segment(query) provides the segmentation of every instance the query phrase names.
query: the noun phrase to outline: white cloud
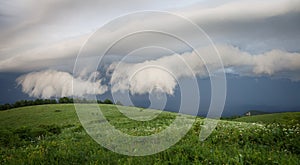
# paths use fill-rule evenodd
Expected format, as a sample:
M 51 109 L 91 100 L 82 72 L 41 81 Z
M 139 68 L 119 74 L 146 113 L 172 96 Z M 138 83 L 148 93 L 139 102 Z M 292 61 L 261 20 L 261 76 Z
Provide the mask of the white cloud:
M 161 92 L 173 95 L 176 84 L 176 80 L 167 70 L 163 69 L 151 64 L 153 62 L 144 62 L 146 63 L 134 64 L 120 64 L 117 68 L 113 68 L 113 63 L 110 68 L 114 70 L 110 83 L 111 83 L 111 91 L 113 92 L 129 90 L 132 94 L 136 94 L 151 93 L 152 91 Z
M 205 77 L 209 76 L 205 67 L 209 66 L 212 75 L 220 70 L 217 60 L 218 56 L 212 53 L 209 47 L 198 48 L 197 51 L 202 58 L 202 59 L 198 56 L 196 52 L 189 52 L 181 54 L 182 55 L 175 54 L 157 59 L 138 63 L 127 63 L 121 62 L 112 64 L 108 70 L 112 75 L 110 83 L 113 92 L 129 90 L 132 93 L 136 93 L 140 94 L 145 93 L 149 93 L 155 89 L 160 89 L 161 91 L 172 95 L 177 84 L 176 80 L 185 77 L 190 77 L 196 75 L 201 77 Z M 218 49 L 226 71 L 244 76 L 264 76 L 266 75 L 279 78 L 282 77 L 282 73 L 286 72 L 290 73 L 288 77 L 283 77 L 293 80 L 299 81 L 300 77 L 299 73 L 300 69 L 300 53 L 291 53 L 279 50 L 274 50 L 261 54 L 254 55 L 247 52 L 244 52 L 232 46 L 226 45 L 217 45 L 217 50 Z M 203 58 L 206 61 L 202 61 Z
M 154 91 L 173 95 L 179 79 L 186 77 L 187 78 L 195 76 L 204 77 L 209 77 L 206 67 L 207 65 L 211 70 L 211 77 L 216 72 L 220 71 L 220 66 L 217 61 L 219 57 L 212 51 L 210 47 L 202 47 L 197 49 L 200 56 L 194 51 L 181 54 L 173 54 L 168 56 L 164 56 L 154 60 L 149 60 L 137 63 L 115 62 L 110 65 L 107 69 L 106 77 L 110 77 L 111 92 L 124 91 L 128 90 L 133 94 L 141 94 L 150 93 Z M 274 50 L 260 54 L 252 54 L 244 52 L 237 48 L 229 45 L 216 45 L 221 57 L 225 70 L 225 72 L 242 76 L 270 76 L 276 78 L 288 78 L 299 82 L 300 78 L 299 74 L 300 68 L 300 53 L 291 53 L 280 50 Z M 74 78 L 70 73 L 61 71 L 49 70 L 44 71 L 34 72 L 22 76 L 17 79 L 18 84 L 22 86 L 22 91 L 34 97 L 40 97 L 44 98 L 70 96 L 82 96 L 92 94 L 102 94 L 108 90 L 108 85 L 102 85 L 102 79 L 99 79 L 99 72 L 87 72 L 84 70 Z M 76 88 L 72 89 L 72 79 Z
M 85 79 L 81 77 L 73 77 L 70 73 L 52 70 L 44 70 L 46 71 L 34 72 L 21 76 L 17 79 L 17 83 L 22 86 L 22 91 L 30 96 L 35 97 L 49 98 L 52 97 L 76 96 L 80 97 L 91 94 L 102 94 L 107 91 L 107 86 L 101 84 L 101 79 L 92 81 L 99 76 L 97 72 L 90 74 L 88 78 Z M 72 88 L 74 83 L 74 86 L 77 88 Z

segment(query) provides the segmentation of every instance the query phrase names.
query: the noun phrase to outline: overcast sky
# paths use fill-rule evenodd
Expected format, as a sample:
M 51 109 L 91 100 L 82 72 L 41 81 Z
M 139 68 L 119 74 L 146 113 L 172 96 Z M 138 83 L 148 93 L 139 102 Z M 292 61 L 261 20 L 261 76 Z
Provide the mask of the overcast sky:
M 220 67 L 217 56 L 218 52 L 227 75 L 231 76 L 230 80 L 234 83 L 236 87 L 228 86 L 229 97 L 229 102 L 239 102 L 230 99 L 242 97 L 246 100 L 250 98 L 242 93 L 232 92 L 248 84 L 255 83 L 262 78 L 265 86 L 276 86 L 276 89 L 267 94 L 257 90 L 255 85 L 250 85 L 253 91 L 257 91 L 253 96 L 262 98 L 283 95 L 264 102 L 258 100 L 250 102 L 241 101 L 245 104 L 280 106 L 275 103 L 282 98 L 292 98 L 299 102 L 300 84 L 300 0 L 294 0 L 194 0 L 186 1 L 176 0 L 154 1 L 134 0 L 121 1 L 109 0 L 89 0 L 85 1 L 73 0 L 46 0 L 42 1 L 32 0 L 2 0 L 0 4 L 0 76 L 1 90 L 0 103 L 15 101 L 21 95 L 45 98 L 67 96 L 80 96 L 94 93 L 104 96 L 106 92 L 128 90 L 133 94 L 147 94 L 155 89 L 174 98 L 178 89 L 177 79 L 189 79 L 194 76 L 200 79 L 207 79 L 210 75 L 205 67 L 209 66 L 211 72 L 216 73 L 220 71 Z M 87 66 L 98 65 L 99 52 L 112 42 L 132 32 L 144 29 L 148 31 L 150 27 L 161 29 L 180 37 L 174 40 L 174 36 L 156 33 L 144 33 L 129 36 L 116 44 L 107 53 L 97 70 L 89 70 Z M 74 63 L 81 47 L 87 43 L 82 51 L 87 55 L 80 58 L 81 70 L 73 75 Z M 209 38 L 203 39 L 204 33 L 198 36 L 188 22 L 198 25 Z M 150 66 L 161 66 L 171 72 L 173 76 L 157 68 L 148 68 L 141 72 L 136 73 L 140 68 Z M 72 79 L 83 88 L 72 91 Z M 282 103 L 283 110 L 290 108 L 291 102 L 286 101 Z M 182 43 L 180 38 L 187 40 L 193 47 Z M 281 81 L 285 83 L 284 88 L 279 90 Z M 217 52 L 211 49 L 212 42 Z M 292 107 L 300 107 L 300 104 L 293 104 Z M 143 14 L 138 14 L 143 11 L 148 11 Z M 202 58 L 197 57 L 198 52 Z

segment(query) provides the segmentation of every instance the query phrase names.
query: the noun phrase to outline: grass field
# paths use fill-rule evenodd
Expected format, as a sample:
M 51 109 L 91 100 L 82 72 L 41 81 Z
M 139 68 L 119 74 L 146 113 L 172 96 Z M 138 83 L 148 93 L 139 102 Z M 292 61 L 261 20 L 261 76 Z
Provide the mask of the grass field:
M 190 131 L 178 143 L 167 150 L 153 155 L 140 157 L 128 156 L 117 154 L 99 145 L 88 136 L 80 124 L 73 105 L 69 104 L 58 104 L 56 105 L 46 105 L 18 108 L 0 112 L 0 164 L 300 164 L 300 136 L 299 113 L 272 114 L 234 119 L 237 121 L 220 121 L 215 131 L 203 142 L 199 142 L 199 134 L 203 120 L 204 119 L 198 118 Z M 166 112 L 159 114 L 157 118 L 151 121 L 146 121 L 134 122 L 126 117 L 121 113 L 112 105 L 100 105 L 103 112 L 110 122 L 117 128 L 124 132 L 134 135 L 149 135 L 160 131 L 167 127 L 174 119 L 177 114 Z M 141 111 L 144 109 L 131 107 L 127 107 L 128 112 Z

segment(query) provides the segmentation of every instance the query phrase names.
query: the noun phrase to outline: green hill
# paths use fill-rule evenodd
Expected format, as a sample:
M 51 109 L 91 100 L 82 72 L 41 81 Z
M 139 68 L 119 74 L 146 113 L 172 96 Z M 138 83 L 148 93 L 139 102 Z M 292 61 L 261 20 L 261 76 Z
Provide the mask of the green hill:
M 251 116 L 239 117 L 241 118 L 234 119 L 234 121 L 246 122 L 257 123 L 263 123 L 268 124 L 273 123 L 290 124 L 300 124 L 300 112 L 288 112 L 284 113 L 279 113 L 267 114 Z
M 84 130 L 81 126 L 72 104 L 56 104 L 54 105 L 44 105 L 18 108 L 0 112 L 0 164 L 142 164 L 253 164 L 300 164 L 300 140 L 299 135 L 300 127 L 298 123 L 290 122 L 284 122 L 284 125 L 272 124 L 260 124 L 232 121 L 220 121 L 214 132 L 203 142 L 199 141 L 199 133 L 203 123 L 203 119 L 198 118 L 189 132 L 177 144 L 162 152 L 153 155 L 138 157 L 121 155 L 113 152 L 97 144 Z M 155 111 L 132 107 L 123 107 L 126 113 L 136 115 L 143 111 L 148 114 L 157 115 L 156 118 L 150 121 L 135 121 L 126 117 L 113 105 L 100 105 L 102 111 L 111 124 L 121 131 L 125 133 L 138 136 L 154 134 L 161 131 L 171 124 L 176 116 L 175 113 Z M 279 114 L 279 118 L 286 118 L 287 115 L 289 121 L 293 120 L 298 121 L 299 113 L 289 114 L 291 115 Z M 270 123 L 272 117 L 268 117 L 255 119 L 262 123 Z M 239 121 L 251 119 L 249 118 L 240 118 Z

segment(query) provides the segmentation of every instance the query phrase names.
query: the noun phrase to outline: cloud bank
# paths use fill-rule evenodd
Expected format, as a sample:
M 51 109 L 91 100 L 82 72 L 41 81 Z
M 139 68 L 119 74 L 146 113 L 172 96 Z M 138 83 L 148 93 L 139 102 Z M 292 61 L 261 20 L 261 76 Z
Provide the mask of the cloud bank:
M 90 72 L 84 72 L 76 77 L 67 72 L 51 70 L 47 70 L 38 72 L 33 72 L 22 76 L 17 79 L 18 84 L 22 86 L 22 91 L 27 94 L 34 97 L 51 98 L 49 97 L 82 96 L 92 94 L 97 94 L 101 95 L 110 89 L 112 92 L 125 91 L 129 91 L 133 94 L 140 94 L 151 93 L 154 91 L 173 95 L 179 79 L 184 78 L 190 78 L 194 76 L 203 77 L 201 78 L 212 76 L 222 68 L 217 64 L 218 56 L 212 53 L 210 47 L 203 47 L 191 52 L 187 52 L 180 54 L 174 54 L 162 57 L 152 60 L 147 60 L 143 62 L 134 63 L 122 62 L 114 62 L 107 68 L 105 77 L 99 78 L 99 72 L 88 73 Z M 236 47 L 229 45 L 216 45 L 220 55 L 226 73 L 235 74 L 241 76 L 251 76 L 255 77 L 264 76 L 269 76 L 275 78 L 287 78 L 293 81 L 300 81 L 300 53 L 292 53 L 280 50 L 273 50 L 260 54 L 253 54 L 241 50 Z M 108 84 L 102 85 L 102 78 L 110 80 Z M 81 88 L 76 88 L 72 89 L 72 80 L 76 86 Z M 209 66 L 211 73 L 208 73 L 206 66 Z
M 296 0 L 270 0 L 264 1 L 256 0 L 252 1 L 248 0 L 208 1 L 197 0 L 188 2 L 178 1 L 152 1 L 154 2 L 131 0 L 131 3 L 127 2 L 105 1 L 91 1 L 85 2 L 68 0 L 63 2 L 59 1 L 49 1 L 37 2 L 30 0 L 19 2 L 16 0 L 4 2 L 0 9 L 0 72 L 15 72 L 32 71 L 50 68 L 54 69 L 56 65 L 62 65 L 68 63 L 69 71 L 73 68 L 69 61 L 75 59 L 80 47 L 91 33 L 112 19 L 123 14 L 143 10 L 157 10 L 170 11 L 176 14 L 182 15 L 190 19 L 203 28 L 215 42 L 236 45 L 248 51 L 259 53 L 278 48 L 290 51 L 295 51 L 299 52 L 299 45 L 300 7 L 299 9 L 300 1 Z M 175 31 L 183 31 L 192 38 L 194 35 L 185 30 L 185 26 L 161 17 L 154 16 L 154 17 L 137 20 L 128 19 L 126 22 L 122 22 L 115 27 L 107 30 L 101 37 L 99 46 L 117 36 L 121 36 L 126 33 L 126 29 L 131 29 L 146 23 L 164 26 Z M 123 47 L 129 46 L 137 43 L 129 43 Z M 174 48 L 179 47 L 174 44 Z
M 35 97 L 71 96 L 72 95 L 79 96 L 93 93 L 94 88 L 97 94 L 103 94 L 110 86 L 112 91 L 130 90 L 133 94 L 141 94 L 157 90 L 172 95 L 177 85 L 177 79 L 194 76 L 207 77 L 208 75 L 205 65 L 209 65 L 215 73 L 220 69 L 216 62 L 216 56 L 212 55 L 209 49 L 204 47 L 194 33 L 188 31 L 186 25 L 173 20 L 155 15 L 139 19 L 133 17 L 110 26 L 101 33 L 97 42 L 97 48 L 117 39 L 132 30 L 137 29 L 145 24 L 161 26 L 171 31 L 180 32 L 195 42 L 199 43 L 199 55 L 205 58 L 204 62 L 193 52 L 186 52 L 187 49 L 174 42 L 154 36 L 150 37 L 142 37 L 138 40 L 126 41 L 111 54 L 123 57 L 130 48 L 149 43 L 154 43 L 178 53 L 162 57 L 159 55 L 149 56 L 149 61 L 128 63 L 123 62 L 111 64 L 108 70 L 114 73 L 105 76 L 110 77 L 110 84 L 101 85 L 102 81 L 89 79 L 93 74 L 87 73 L 83 75 L 73 76 L 67 72 L 73 69 L 77 53 L 82 45 L 96 29 L 120 15 L 143 10 L 161 10 L 184 16 L 203 28 L 213 41 L 220 44 L 216 46 L 220 53 L 226 72 L 243 76 L 268 76 L 276 78 L 286 78 L 299 82 L 300 62 L 299 56 L 300 30 L 300 13 L 300 0 L 269 0 L 265 1 L 253 0 L 204 1 L 200 0 L 194 0 L 189 2 L 179 1 L 150 1 L 130 0 L 130 2 L 104 1 L 92 1 L 85 2 L 77 0 L 36 2 L 31 0 L 21 1 L 14 0 L 1 3 L 0 10 L 0 72 L 28 72 L 46 69 L 40 72 L 33 72 L 18 78 L 17 82 L 22 86 L 23 92 Z M 92 66 L 90 62 L 96 62 L 97 50 L 92 48 L 85 64 Z M 82 89 L 76 89 L 72 94 L 72 79 L 77 83 L 82 83 Z
M 80 97 L 91 94 L 102 94 L 107 91 L 107 86 L 101 85 L 102 79 L 94 81 L 94 79 L 98 77 L 99 72 L 95 72 L 91 74 L 87 78 L 79 77 L 73 77 L 70 73 L 66 72 L 51 70 L 44 70 L 46 71 L 34 72 L 21 76 L 16 80 L 18 84 L 22 86 L 22 91 L 32 97 L 39 97 L 43 98 L 76 96 Z M 76 84 L 76 88 L 73 89 L 73 84 Z
M 155 60 L 151 60 L 139 63 L 135 63 L 117 62 L 111 65 L 108 70 L 112 75 L 110 81 L 112 92 L 129 90 L 131 93 L 136 94 L 150 93 L 154 89 L 158 89 L 162 92 L 172 95 L 177 84 L 176 81 L 181 78 L 194 76 L 205 77 L 212 76 L 221 69 L 217 63 L 218 57 L 211 53 L 210 48 L 204 47 L 192 52 L 187 52 L 180 55 L 179 54 L 175 54 L 163 57 Z M 235 47 L 228 45 L 217 45 L 225 70 L 225 72 L 242 76 L 270 76 L 276 78 L 288 78 L 295 81 L 299 81 L 300 77 L 299 73 L 300 69 L 300 53 L 291 53 L 280 50 L 273 50 L 260 54 L 256 54 L 254 55 L 247 52 L 244 52 Z M 211 68 L 211 75 L 209 75 L 206 69 L 206 65 Z M 201 60 L 205 58 L 205 62 Z

